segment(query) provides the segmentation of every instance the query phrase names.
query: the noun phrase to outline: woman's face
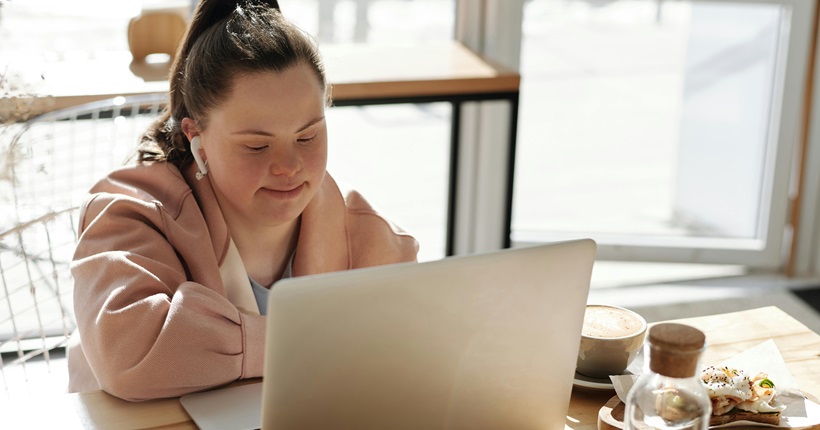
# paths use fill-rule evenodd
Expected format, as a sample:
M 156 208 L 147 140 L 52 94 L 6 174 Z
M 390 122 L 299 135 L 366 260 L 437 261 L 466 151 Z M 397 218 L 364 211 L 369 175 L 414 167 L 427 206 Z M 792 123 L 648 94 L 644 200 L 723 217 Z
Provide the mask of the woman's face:
M 296 219 L 316 194 L 324 178 L 327 158 L 327 131 L 324 117 L 325 97 L 324 91 L 311 68 L 304 64 L 298 64 L 280 73 L 262 72 L 237 76 L 228 99 L 211 111 L 206 130 L 199 130 L 203 158 L 207 160 L 210 179 L 215 189 L 221 208 L 229 223 L 239 222 L 245 227 L 278 226 Z

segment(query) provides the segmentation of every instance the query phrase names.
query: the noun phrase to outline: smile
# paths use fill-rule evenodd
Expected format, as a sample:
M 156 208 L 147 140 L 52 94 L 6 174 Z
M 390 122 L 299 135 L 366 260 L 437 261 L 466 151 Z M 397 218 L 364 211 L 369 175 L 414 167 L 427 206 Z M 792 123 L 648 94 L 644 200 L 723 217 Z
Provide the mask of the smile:
M 280 200 L 291 200 L 297 198 L 301 193 L 305 186 L 304 182 L 299 185 L 293 188 L 288 189 L 284 189 L 262 188 L 261 191 L 267 195 Z

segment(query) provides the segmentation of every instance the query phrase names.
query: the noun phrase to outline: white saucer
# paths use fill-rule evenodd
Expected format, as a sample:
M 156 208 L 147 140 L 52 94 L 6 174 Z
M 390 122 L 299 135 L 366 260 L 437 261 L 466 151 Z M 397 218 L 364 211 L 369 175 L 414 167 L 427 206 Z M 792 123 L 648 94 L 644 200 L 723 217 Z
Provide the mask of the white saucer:
M 613 383 L 609 377 L 603 378 L 594 378 L 583 375 L 576 372 L 574 375 L 573 386 L 584 389 L 599 391 L 614 391 Z M 628 371 L 623 374 L 632 374 Z

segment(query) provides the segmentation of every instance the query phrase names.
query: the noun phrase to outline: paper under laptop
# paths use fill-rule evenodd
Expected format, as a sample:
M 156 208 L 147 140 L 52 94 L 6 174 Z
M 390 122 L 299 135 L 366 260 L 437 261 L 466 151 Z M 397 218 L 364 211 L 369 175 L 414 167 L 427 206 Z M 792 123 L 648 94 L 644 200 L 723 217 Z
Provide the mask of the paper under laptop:
M 258 382 L 245 385 L 235 386 L 197 393 L 189 394 L 181 397 L 180 402 L 200 430 L 253 430 L 261 428 L 262 404 L 262 383 Z
M 183 396 L 181 403 L 200 429 L 400 428 L 564 428 L 595 250 L 592 240 L 581 240 L 474 255 L 448 258 L 432 262 L 401 264 L 281 280 L 273 287 L 269 300 L 264 382 Z

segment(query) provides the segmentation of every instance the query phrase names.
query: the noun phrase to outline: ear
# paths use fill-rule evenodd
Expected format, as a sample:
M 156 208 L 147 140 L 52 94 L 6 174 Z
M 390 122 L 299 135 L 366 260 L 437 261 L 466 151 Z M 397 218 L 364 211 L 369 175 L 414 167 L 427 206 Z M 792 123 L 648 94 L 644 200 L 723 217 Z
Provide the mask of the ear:
M 181 122 L 181 129 L 183 133 L 190 142 L 195 136 L 199 135 L 199 131 L 196 124 L 196 121 L 188 117 L 184 117 Z
M 197 128 L 196 123 L 193 119 L 186 117 L 181 121 L 181 129 L 190 142 L 190 150 L 198 167 L 199 170 L 196 175 L 197 179 L 200 180 L 208 173 L 207 160 L 203 157 L 204 153 L 201 149 L 201 137 Z

